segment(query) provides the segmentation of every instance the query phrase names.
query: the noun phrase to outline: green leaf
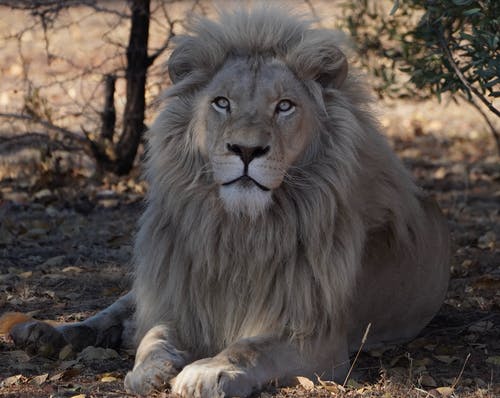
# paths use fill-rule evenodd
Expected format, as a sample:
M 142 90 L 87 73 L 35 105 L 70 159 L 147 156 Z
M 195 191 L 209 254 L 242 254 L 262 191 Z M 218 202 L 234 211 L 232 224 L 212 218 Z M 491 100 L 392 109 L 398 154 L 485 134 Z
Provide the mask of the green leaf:
M 500 83 L 500 77 L 499 77 L 495 79 L 494 79 L 491 81 L 484 84 L 485 87 L 489 88 L 494 86 L 499 83 Z
M 481 9 L 479 8 L 473 8 L 468 10 L 467 10 L 462 13 L 465 16 L 470 16 L 475 15 L 481 12 Z

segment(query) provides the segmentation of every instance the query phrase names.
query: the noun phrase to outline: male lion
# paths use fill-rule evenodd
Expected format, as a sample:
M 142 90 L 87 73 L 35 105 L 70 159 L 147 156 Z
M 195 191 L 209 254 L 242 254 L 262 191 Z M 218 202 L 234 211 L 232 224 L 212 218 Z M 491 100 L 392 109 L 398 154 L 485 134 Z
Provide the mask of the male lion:
M 170 383 L 173 392 L 190 397 L 247 396 L 275 378 L 285 383 L 296 375 L 344 380 L 350 353 L 358 348 L 367 324 L 372 324 L 366 347 L 411 339 L 428 323 L 442 303 L 449 279 L 447 225 L 436 205 L 424 196 L 389 147 L 369 109 L 370 99 L 363 82 L 349 72 L 346 58 L 337 45 L 335 32 L 311 28 L 306 22 L 271 8 L 221 13 L 217 22 L 202 18 L 192 20 L 185 35 L 180 37 L 167 65 L 173 85 L 166 93 L 166 105 L 148 134 L 147 178 L 151 186 L 136 242 L 133 290 L 106 310 L 83 322 L 54 328 L 39 322 L 17 325 L 11 333 L 17 343 L 36 350 L 40 342 L 57 350 L 69 342 L 78 350 L 87 345 L 118 345 L 126 321 L 135 308 L 135 333 L 139 343 L 134 367 L 124 381 L 129 392 L 144 394 Z

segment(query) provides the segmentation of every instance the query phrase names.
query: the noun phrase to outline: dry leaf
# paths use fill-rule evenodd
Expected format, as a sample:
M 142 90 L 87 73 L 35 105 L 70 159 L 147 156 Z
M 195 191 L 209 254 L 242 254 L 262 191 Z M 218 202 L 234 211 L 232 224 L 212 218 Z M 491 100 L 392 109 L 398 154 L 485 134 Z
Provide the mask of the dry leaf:
M 107 348 L 89 346 L 82 351 L 78 354 L 78 360 L 85 362 L 97 360 L 103 360 L 114 359 L 119 358 L 119 354 L 115 350 Z
M 353 389 L 359 389 L 363 387 L 362 385 L 355 380 L 351 378 L 347 381 L 346 387 L 347 386 Z
M 438 387 L 428 392 L 434 397 L 448 397 L 452 395 L 454 391 L 455 390 L 451 387 Z
M 495 276 L 487 274 L 482 276 L 475 281 L 472 286 L 476 289 L 490 289 L 495 290 L 500 289 L 500 278 L 497 276 Z
M 436 382 L 430 375 L 424 374 L 420 377 L 419 381 L 422 386 L 431 387 L 437 387 L 437 383 Z
M 493 231 L 489 231 L 478 239 L 478 244 L 477 246 L 482 249 L 493 249 L 495 248 L 496 240 L 496 235 Z
M 20 383 L 23 377 L 22 373 L 17 375 L 11 376 L 6 378 L 2 381 L 1 385 L 5 387 L 10 386 Z
M 116 377 L 112 376 L 105 376 L 100 379 L 101 382 L 115 382 L 119 380 Z
M 86 398 L 86 395 L 84 394 L 80 394 L 72 396 L 69 398 Z
M 322 388 L 334 394 L 339 394 L 345 392 L 346 392 L 346 390 L 343 386 L 336 383 L 332 381 L 325 381 L 321 380 L 318 376 L 318 381 Z
M 379 348 L 381 349 L 374 349 L 369 351 L 368 354 L 373 357 L 376 358 L 381 358 L 383 355 L 388 349 L 384 348 Z
M 459 358 L 451 356 L 445 355 L 434 355 L 433 357 L 439 361 L 446 364 L 450 364 L 454 362 L 459 360 Z
M 50 258 L 43 263 L 42 266 L 45 267 L 57 267 L 62 266 L 66 258 L 66 256 L 62 255 L 58 256 L 57 256 Z
M 52 381 L 57 381 L 62 380 L 67 381 L 73 378 L 81 373 L 80 369 L 76 368 L 69 368 L 50 377 L 51 382 Z
M 405 359 L 407 357 L 403 355 L 399 355 L 393 358 L 392 358 L 389 364 L 391 368 L 395 366 L 401 359 Z
M 446 177 L 447 173 L 447 169 L 444 167 L 440 167 L 433 173 L 433 177 L 436 179 L 440 180 Z
M 27 271 L 25 272 L 21 272 L 18 276 L 23 279 L 27 279 L 32 277 L 33 276 L 33 272 L 31 271 Z
M 19 312 L 8 312 L 3 314 L 0 318 L 0 334 L 5 334 L 9 333 L 12 328 L 13 327 L 18 324 L 30 321 L 32 320 L 32 317 L 26 314 Z
M 79 267 L 75 266 L 68 266 L 63 269 L 62 272 L 67 273 L 79 273 L 83 272 L 83 269 Z
M 39 375 L 32 378 L 31 381 L 33 383 L 40 386 L 41 385 L 47 381 L 48 377 L 48 373 L 40 375 Z
M 416 367 L 425 367 L 432 364 L 433 363 L 432 359 L 431 359 L 427 357 L 419 359 L 418 359 L 413 362 Z
M 299 376 L 297 376 L 296 379 L 299 385 L 300 385 L 306 390 L 313 390 L 315 386 L 313 382 L 309 379 L 305 377 Z
M 486 363 L 492 364 L 498 366 L 500 366 L 500 356 L 491 356 L 486 359 Z

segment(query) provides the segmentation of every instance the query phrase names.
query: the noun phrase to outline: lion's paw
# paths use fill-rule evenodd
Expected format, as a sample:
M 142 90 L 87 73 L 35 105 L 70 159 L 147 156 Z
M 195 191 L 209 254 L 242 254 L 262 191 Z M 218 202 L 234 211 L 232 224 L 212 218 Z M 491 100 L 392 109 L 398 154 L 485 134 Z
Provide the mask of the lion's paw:
M 127 392 L 143 396 L 146 396 L 154 390 L 162 390 L 167 387 L 171 379 L 177 375 L 177 370 L 167 361 L 157 359 L 159 360 L 150 360 L 143 362 L 137 366 L 131 371 L 127 373 L 124 383 Z
M 196 361 L 185 367 L 172 382 L 172 392 L 186 398 L 203 398 L 246 397 L 250 395 L 254 389 L 258 387 L 245 372 L 237 368 L 233 365 L 225 363 L 215 358 L 208 358 Z
M 46 357 L 57 357 L 61 349 L 69 343 L 67 341 L 61 332 L 52 326 L 44 322 L 35 320 L 15 325 L 9 333 L 16 346 L 27 351 L 31 355 L 40 355 Z

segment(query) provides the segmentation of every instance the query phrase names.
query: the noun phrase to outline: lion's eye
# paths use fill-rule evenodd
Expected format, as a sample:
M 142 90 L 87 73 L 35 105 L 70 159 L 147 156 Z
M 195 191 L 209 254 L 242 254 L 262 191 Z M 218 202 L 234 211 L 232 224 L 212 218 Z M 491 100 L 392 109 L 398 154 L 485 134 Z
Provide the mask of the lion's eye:
M 230 103 L 228 99 L 224 97 L 220 96 L 218 97 L 217 97 L 212 101 L 212 105 L 214 109 L 221 113 L 225 113 L 229 112 L 230 108 Z
M 295 105 L 292 101 L 285 99 L 284 100 L 280 100 L 276 106 L 276 113 L 286 115 L 293 113 L 295 109 Z

